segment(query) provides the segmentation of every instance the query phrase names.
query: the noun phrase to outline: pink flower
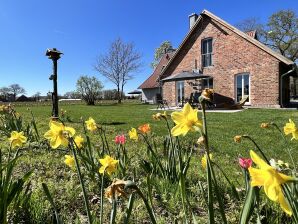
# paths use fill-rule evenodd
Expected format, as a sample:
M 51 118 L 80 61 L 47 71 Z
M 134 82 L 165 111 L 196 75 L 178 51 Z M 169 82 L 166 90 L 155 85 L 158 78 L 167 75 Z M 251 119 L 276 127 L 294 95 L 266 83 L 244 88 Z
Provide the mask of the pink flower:
M 116 144 L 123 144 L 121 145 L 125 144 L 126 140 L 125 135 L 118 135 L 114 138 L 116 139 L 114 140 Z
M 247 168 L 251 167 L 252 163 L 252 159 L 248 158 L 239 158 L 239 165 L 244 169 L 249 169 Z

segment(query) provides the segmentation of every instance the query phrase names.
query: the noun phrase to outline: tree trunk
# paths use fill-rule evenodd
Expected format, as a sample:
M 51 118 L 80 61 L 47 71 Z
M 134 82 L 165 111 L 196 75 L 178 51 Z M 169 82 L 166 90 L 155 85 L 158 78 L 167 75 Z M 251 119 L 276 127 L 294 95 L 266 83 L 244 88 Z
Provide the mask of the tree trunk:
M 120 92 L 120 88 L 118 84 L 117 89 L 117 93 L 118 103 L 121 104 L 121 99 Z

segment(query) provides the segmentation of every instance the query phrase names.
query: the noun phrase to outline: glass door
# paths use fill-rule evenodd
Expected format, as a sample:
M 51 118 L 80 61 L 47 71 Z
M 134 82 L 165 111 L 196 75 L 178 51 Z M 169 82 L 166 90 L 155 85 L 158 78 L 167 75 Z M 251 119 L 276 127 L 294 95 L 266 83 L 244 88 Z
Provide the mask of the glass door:
M 177 103 L 177 104 L 181 104 L 182 103 L 183 105 L 184 97 L 184 81 L 177 81 L 176 84 L 176 93 L 177 99 L 176 97 Z
M 236 76 L 236 101 L 239 102 L 240 102 L 243 97 L 248 96 L 249 96 L 250 92 L 250 78 L 249 74 L 241 74 Z M 247 103 L 250 103 L 250 99 L 249 97 Z

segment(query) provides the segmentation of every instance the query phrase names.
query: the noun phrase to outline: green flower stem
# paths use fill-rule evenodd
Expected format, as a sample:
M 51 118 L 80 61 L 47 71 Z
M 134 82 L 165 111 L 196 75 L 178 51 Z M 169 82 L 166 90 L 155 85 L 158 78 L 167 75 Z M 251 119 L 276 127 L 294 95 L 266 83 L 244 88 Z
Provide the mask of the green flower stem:
M 212 173 L 209 154 L 210 153 L 209 146 L 207 129 L 206 112 L 206 104 L 205 99 L 202 98 L 200 99 L 202 108 L 202 113 L 203 129 L 202 134 L 204 138 L 204 144 L 206 152 L 207 164 L 207 174 L 208 194 L 208 223 L 212 224 L 215 223 L 214 217 L 214 213 L 213 202 L 214 204 L 212 185 Z
M 247 138 L 248 139 L 252 142 L 253 142 L 253 143 L 261 154 L 268 164 L 270 165 L 270 163 L 266 156 L 261 149 L 257 144 L 250 136 L 246 135 L 242 135 L 243 138 Z
M 152 207 L 151 209 L 149 202 L 148 204 L 148 200 L 146 198 L 137 186 L 134 187 L 137 193 L 142 199 L 145 205 L 150 217 L 152 224 L 157 224 L 154 213 L 153 212 Z
M 73 143 L 74 145 L 74 141 L 73 138 L 70 138 L 70 147 L 72 151 L 75 161 L 76 167 L 78 174 L 80 182 L 82 189 L 84 201 L 87 214 L 89 224 L 93 223 L 92 222 L 92 219 L 89 207 L 87 196 L 83 180 L 78 161 L 75 149 Z
M 152 154 L 154 158 L 157 162 L 160 169 L 162 173 L 163 177 L 165 177 L 165 172 L 163 167 L 158 157 L 154 151 L 146 136 L 140 133 L 139 133 L 143 138 L 147 144 L 148 146 L 148 148 Z
M 277 125 L 273 122 L 269 123 L 272 125 L 278 130 L 282 137 L 286 145 L 286 148 L 290 158 L 293 165 L 294 171 L 295 174 L 296 172 L 296 166 L 294 160 L 292 156 L 291 151 L 289 148 L 288 142 L 284 134 Z
M 110 224 L 114 224 L 115 222 L 116 215 L 117 211 L 117 202 L 115 196 L 115 194 L 113 194 L 112 197 L 112 209 L 111 213 Z
M 103 222 L 103 196 L 104 180 L 104 176 L 105 170 L 102 175 L 101 183 L 101 187 L 100 192 L 101 190 L 100 199 L 101 206 L 100 209 L 100 224 L 104 223 Z

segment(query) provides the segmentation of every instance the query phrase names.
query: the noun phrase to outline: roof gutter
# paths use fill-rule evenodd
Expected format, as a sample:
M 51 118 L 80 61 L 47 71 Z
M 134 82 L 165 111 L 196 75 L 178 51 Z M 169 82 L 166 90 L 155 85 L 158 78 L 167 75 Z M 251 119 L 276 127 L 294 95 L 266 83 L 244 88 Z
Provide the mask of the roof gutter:
M 281 80 L 280 89 L 280 99 L 281 107 L 284 107 L 283 102 L 283 90 L 282 92 L 283 84 L 283 78 L 295 71 L 298 73 L 297 65 L 294 63 L 292 65 L 292 69 L 281 75 L 280 80 Z

